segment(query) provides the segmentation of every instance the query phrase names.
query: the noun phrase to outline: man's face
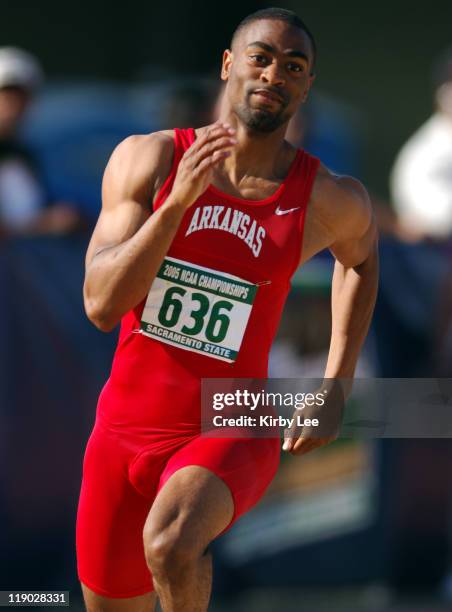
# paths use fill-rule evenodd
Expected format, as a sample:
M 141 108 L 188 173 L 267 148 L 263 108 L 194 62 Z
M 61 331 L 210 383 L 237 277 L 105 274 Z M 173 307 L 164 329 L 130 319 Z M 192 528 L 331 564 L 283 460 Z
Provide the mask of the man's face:
M 13 86 L 0 88 L 0 134 L 7 135 L 12 135 L 15 131 L 22 117 L 30 99 L 30 94 L 21 88 Z
M 314 78 L 313 73 L 313 52 L 311 43 L 307 35 L 301 30 L 282 21 L 268 19 L 253 22 L 240 31 L 231 51 L 226 50 L 223 58 L 222 79 L 227 81 L 226 96 L 235 114 L 251 131 L 267 133 L 272 132 L 289 121 L 301 103 L 305 101 Z

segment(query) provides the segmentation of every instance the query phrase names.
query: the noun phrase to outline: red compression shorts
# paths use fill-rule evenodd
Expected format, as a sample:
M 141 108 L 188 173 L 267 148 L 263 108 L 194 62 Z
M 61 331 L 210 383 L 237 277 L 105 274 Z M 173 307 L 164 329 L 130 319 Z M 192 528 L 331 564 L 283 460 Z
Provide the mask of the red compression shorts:
M 145 560 L 142 534 L 147 515 L 158 492 L 178 469 L 191 465 L 203 466 L 221 478 L 230 489 L 234 502 L 234 515 L 227 529 L 242 515 L 258 502 L 274 477 L 279 463 L 280 442 L 277 438 L 257 439 L 208 438 L 184 433 L 176 437 L 173 432 L 162 432 L 150 438 L 144 434 L 118 433 L 98 420 L 89 440 L 84 460 L 82 485 L 77 520 L 77 548 L 78 570 L 80 581 L 99 595 L 116 598 L 134 597 L 153 590 L 152 578 Z

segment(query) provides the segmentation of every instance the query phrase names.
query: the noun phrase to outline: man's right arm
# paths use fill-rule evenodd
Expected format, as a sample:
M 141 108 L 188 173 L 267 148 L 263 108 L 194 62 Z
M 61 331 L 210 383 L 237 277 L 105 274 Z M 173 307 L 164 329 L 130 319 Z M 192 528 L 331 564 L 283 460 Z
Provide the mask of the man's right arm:
M 176 233 L 185 212 L 205 190 L 211 180 L 213 166 L 227 156 L 234 141 L 231 130 L 217 123 L 205 130 L 204 134 L 186 151 L 179 165 L 173 188 L 165 203 L 150 216 L 151 205 L 157 182 L 169 174 L 173 155 L 173 138 L 167 133 L 157 133 L 146 136 L 134 136 L 123 141 L 115 150 L 106 168 L 102 188 L 102 210 L 87 252 L 84 291 L 85 308 L 89 319 L 101 330 L 108 331 L 114 328 L 124 314 L 135 307 L 145 298 Z
M 125 313 L 141 301 L 155 276 L 165 253 L 177 229 L 184 210 L 174 202 L 159 210 L 149 218 L 152 204 L 153 186 L 160 172 L 166 164 L 169 173 L 173 148 L 172 139 L 164 134 L 157 133 L 149 136 L 133 136 L 122 142 L 114 151 L 105 171 L 102 188 L 102 209 L 87 252 L 84 291 L 85 309 L 90 320 L 101 330 L 110 331 Z

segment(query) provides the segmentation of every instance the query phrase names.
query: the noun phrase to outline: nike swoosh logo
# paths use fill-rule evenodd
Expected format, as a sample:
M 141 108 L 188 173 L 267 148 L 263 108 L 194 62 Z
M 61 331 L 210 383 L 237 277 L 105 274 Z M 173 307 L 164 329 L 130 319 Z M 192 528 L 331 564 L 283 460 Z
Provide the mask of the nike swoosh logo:
M 300 207 L 290 208 L 292 209 L 281 210 L 279 204 L 275 211 L 275 214 L 278 215 L 284 215 L 294 211 L 300 209 Z

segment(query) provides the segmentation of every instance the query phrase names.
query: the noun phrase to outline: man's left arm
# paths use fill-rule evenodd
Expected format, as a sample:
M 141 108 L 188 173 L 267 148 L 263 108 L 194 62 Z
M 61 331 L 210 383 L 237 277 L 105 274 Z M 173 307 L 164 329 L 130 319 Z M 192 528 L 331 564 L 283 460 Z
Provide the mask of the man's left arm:
M 360 183 L 348 177 L 346 185 L 349 193 L 344 196 L 347 200 L 346 207 L 350 210 L 348 221 L 340 232 L 342 236 L 329 248 L 336 259 L 332 282 L 332 327 L 329 354 L 324 378 L 337 379 L 352 379 L 354 374 L 360 351 L 368 332 L 376 300 L 378 284 L 378 259 L 377 230 L 368 195 Z
M 332 325 L 330 345 L 323 388 L 328 389 L 325 405 L 302 410 L 302 416 L 319 419 L 320 425 L 318 431 L 313 427 L 304 427 L 297 432 L 297 436 L 287 437 L 283 448 L 293 454 L 303 454 L 327 443 L 335 438 L 328 429 L 334 428 L 335 421 L 340 421 L 344 401 L 351 390 L 351 385 L 360 352 L 368 332 L 376 300 L 378 284 L 378 259 L 377 230 L 369 198 L 365 189 L 358 181 L 349 177 L 336 177 L 334 188 L 329 190 L 330 196 L 334 195 L 334 200 L 330 201 L 331 214 L 325 223 L 329 227 L 331 238 L 330 249 L 336 260 L 333 272 L 331 305 L 332 309 Z M 321 427 L 323 418 L 326 427 Z M 326 428 L 328 435 L 322 435 Z

